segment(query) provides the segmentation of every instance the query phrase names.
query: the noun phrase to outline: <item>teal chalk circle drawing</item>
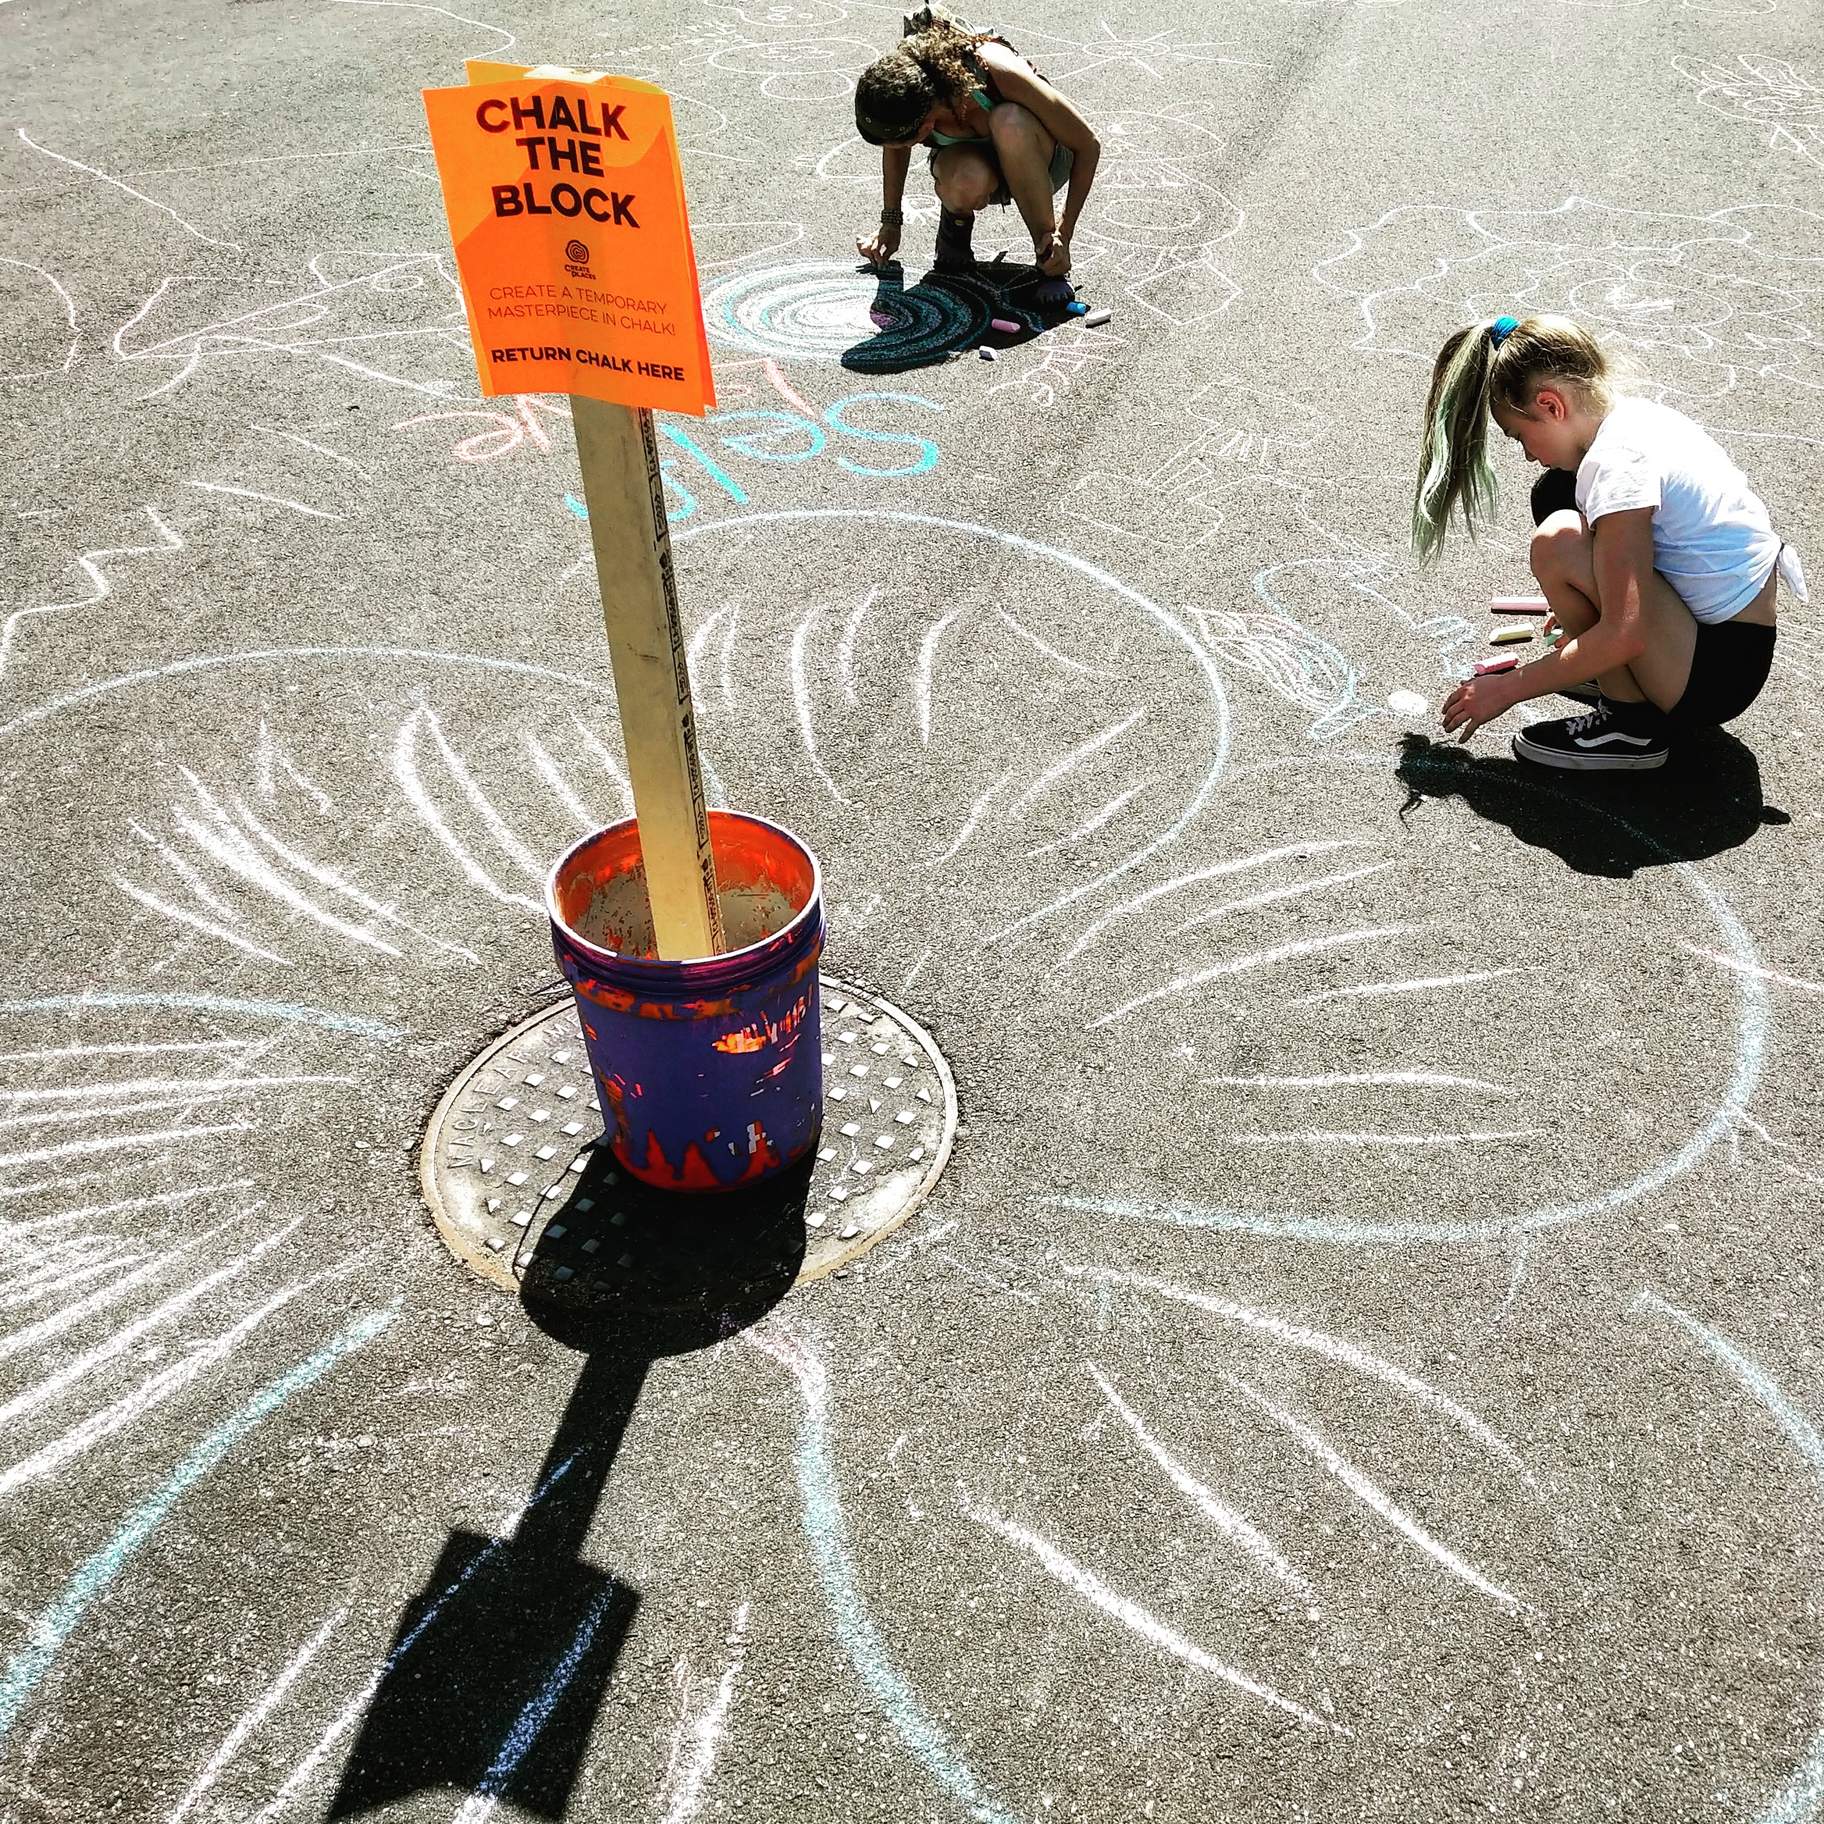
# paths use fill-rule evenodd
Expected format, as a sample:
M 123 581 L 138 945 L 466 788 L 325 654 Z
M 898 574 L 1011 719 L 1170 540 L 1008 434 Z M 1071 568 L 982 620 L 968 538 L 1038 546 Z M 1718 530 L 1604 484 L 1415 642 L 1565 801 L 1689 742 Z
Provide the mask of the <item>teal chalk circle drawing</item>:
M 707 333 L 720 346 L 782 361 L 833 360 L 867 371 L 889 371 L 939 360 L 948 350 L 973 343 L 986 331 L 992 308 L 989 294 L 965 285 L 934 281 L 906 285 L 896 273 L 869 274 L 850 262 L 806 262 L 737 275 L 709 289 L 704 298 Z

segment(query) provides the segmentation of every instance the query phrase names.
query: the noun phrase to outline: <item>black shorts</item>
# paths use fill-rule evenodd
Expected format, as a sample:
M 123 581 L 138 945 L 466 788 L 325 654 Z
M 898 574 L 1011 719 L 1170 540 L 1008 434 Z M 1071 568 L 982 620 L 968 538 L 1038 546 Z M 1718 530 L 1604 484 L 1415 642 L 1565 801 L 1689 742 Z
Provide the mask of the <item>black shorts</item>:
M 1532 515 L 1536 527 L 1552 514 L 1563 510 L 1578 511 L 1576 499 L 1576 474 L 1571 471 L 1547 468 L 1533 484 L 1530 499 Z
M 1719 726 L 1739 716 L 1757 699 L 1769 676 L 1776 643 L 1776 627 L 1730 620 L 1718 623 L 1698 623 L 1690 678 L 1682 698 L 1666 715 L 1675 727 L 1690 730 Z M 1577 511 L 1574 472 L 1548 468 L 1533 484 L 1530 503 L 1535 525 L 1561 510 Z
M 1778 632 L 1774 626 L 1731 621 L 1698 624 L 1690 677 L 1685 693 L 1666 716 L 1676 728 L 1695 729 L 1719 726 L 1742 714 L 1757 699 L 1769 676 Z

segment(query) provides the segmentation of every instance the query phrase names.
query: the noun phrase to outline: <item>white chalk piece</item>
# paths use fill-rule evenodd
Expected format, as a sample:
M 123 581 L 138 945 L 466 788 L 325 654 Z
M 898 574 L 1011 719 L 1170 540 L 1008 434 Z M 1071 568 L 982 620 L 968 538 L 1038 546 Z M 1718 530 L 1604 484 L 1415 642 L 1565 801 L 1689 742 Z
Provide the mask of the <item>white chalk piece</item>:
M 1516 668 L 1519 662 L 1517 656 L 1511 655 L 1476 662 L 1473 666 L 1474 675 L 1490 675 L 1502 673 Z
M 1543 616 L 1549 612 L 1549 604 L 1543 597 L 1496 597 L 1489 604 L 1492 614 Z
M 991 319 L 990 327 L 996 331 L 1005 334 L 1020 334 L 1022 326 L 1018 323 L 1004 318 L 997 317 Z
M 1108 323 L 1112 318 L 1112 311 L 1105 308 L 1091 311 L 1083 316 L 1082 321 L 1084 327 L 1096 327 Z
M 993 362 L 997 359 L 995 350 L 983 344 L 978 350 L 979 356 L 982 360 Z
M 1391 692 L 1386 700 L 1389 710 L 1402 717 L 1417 717 L 1425 715 L 1430 708 L 1427 699 L 1415 692 L 1401 689 Z
M 1499 629 L 1491 635 L 1489 643 L 1493 645 L 1514 644 L 1531 641 L 1535 636 L 1535 631 L 1532 627 L 1511 626 Z

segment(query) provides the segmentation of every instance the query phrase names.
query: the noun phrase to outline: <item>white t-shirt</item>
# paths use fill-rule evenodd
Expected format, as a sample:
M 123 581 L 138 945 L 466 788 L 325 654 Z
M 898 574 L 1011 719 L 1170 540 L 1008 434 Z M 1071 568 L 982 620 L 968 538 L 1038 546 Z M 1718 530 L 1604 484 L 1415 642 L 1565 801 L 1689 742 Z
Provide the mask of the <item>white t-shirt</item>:
M 1781 545 L 1767 509 L 1728 454 L 1702 427 L 1677 410 L 1644 398 L 1624 397 L 1614 402 L 1576 473 L 1576 505 L 1591 525 L 1608 513 L 1651 507 L 1654 568 L 1672 585 L 1700 623 L 1726 621 L 1751 604 L 1780 560 Z

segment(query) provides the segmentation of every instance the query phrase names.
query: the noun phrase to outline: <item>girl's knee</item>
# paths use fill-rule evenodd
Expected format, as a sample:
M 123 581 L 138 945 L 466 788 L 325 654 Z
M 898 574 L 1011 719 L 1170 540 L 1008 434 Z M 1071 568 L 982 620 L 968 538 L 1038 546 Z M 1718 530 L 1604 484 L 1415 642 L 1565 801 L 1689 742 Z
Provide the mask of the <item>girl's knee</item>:
M 1049 156 L 1051 137 L 1036 115 L 1020 103 L 1003 100 L 990 111 L 990 132 L 993 142 L 1004 157 L 1008 151 L 1029 148 Z
M 1590 566 L 1590 539 L 1581 516 L 1573 510 L 1551 513 L 1533 532 L 1529 553 L 1532 572 L 1542 582 L 1556 579 L 1576 581 L 1588 573 Z

